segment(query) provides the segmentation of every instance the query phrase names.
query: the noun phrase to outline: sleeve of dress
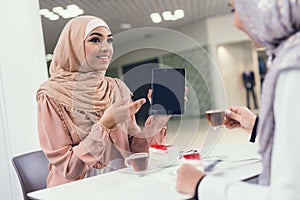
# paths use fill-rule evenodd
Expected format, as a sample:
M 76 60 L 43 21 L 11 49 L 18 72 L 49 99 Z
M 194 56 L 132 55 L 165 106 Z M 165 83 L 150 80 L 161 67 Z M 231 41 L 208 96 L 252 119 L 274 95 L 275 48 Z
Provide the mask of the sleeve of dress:
M 100 160 L 103 164 L 107 158 L 108 160 L 111 144 L 108 134 L 108 130 L 104 129 L 100 124 L 94 124 L 90 133 L 78 144 L 73 144 L 72 139 L 59 114 L 58 108 L 51 98 L 43 94 L 38 96 L 38 128 L 40 144 L 44 152 L 49 160 L 51 165 L 53 165 L 62 176 L 68 179 L 75 179 L 84 176 L 87 170 L 88 170 Z
M 271 200 L 294 199 L 299 199 L 300 181 L 299 183 L 300 175 L 299 171 L 300 165 L 300 160 L 297 159 L 298 155 L 300 140 L 299 128 L 300 110 L 300 95 L 294 92 L 300 91 L 299 79 L 300 75 L 300 71 L 292 70 L 280 74 L 276 86 L 274 102 L 274 113 L 276 121 L 272 156 L 271 177 L 270 186 L 264 186 L 242 182 L 234 182 L 226 180 L 221 177 L 216 177 L 207 175 L 201 182 L 198 189 L 198 193 L 199 199 L 212 200 L 218 199 L 219 200 L 254 200 Z
M 259 119 L 258 115 L 255 120 L 255 123 L 253 129 L 251 133 L 251 136 L 249 141 L 253 143 L 255 142 L 257 135 L 257 128 L 259 120 Z
M 137 125 L 136 120 L 134 116 L 133 116 L 127 121 L 128 123 L 128 130 L 125 130 L 128 132 L 130 147 L 130 151 L 133 152 L 148 152 L 149 145 L 152 144 L 162 144 L 164 141 L 166 136 L 166 132 L 167 128 L 166 125 L 161 125 L 154 120 L 151 116 L 148 118 L 151 118 L 150 123 L 145 125 L 145 127 L 143 130 Z M 132 94 L 126 84 L 119 79 L 115 79 L 115 82 L 116 80 L 118 87 L 118 89 L 119 90 L 115 89 L 116 93 L 116 97 L 119 97 L 116 99 L 125 98 L 130 98 Z

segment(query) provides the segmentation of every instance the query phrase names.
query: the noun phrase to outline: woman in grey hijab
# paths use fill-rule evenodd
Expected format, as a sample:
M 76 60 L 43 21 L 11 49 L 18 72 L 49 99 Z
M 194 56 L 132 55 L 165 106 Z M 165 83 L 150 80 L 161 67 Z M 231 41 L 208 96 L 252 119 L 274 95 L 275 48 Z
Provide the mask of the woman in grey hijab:
M 259 43 L 267 48 L 269 59 L 268 65 L 269 69 L 263 86 L 262 95 L 262 102 L 257 132 L 259 135 L 259 152 L 262 156 L 263 170 L 259 178 L 259 184 L 257 185 L 244 182 L 236 182 L 224 180 L 220 177 L 216 177 L 210 176 L 187 165 L 183 165 L 178 171 L 177 184 L 177 191 L 193 195 L 197 198 L 207 200 L 214 199 L 223 200 L 240 200 L 267 199 L 278 200 L 286 199 L 290 200 L 295 199 L 300 199 L 300 161 L 297 154 L 300 144 L 299 124 L 300 114 L 300 94 L 297 92 L 300 91 L 300 4 L 300 0 L 231 0 L 230 5 L 235 12 L 234 17 L 234 24 L 240 29 L 246 32 L 255 44 Z

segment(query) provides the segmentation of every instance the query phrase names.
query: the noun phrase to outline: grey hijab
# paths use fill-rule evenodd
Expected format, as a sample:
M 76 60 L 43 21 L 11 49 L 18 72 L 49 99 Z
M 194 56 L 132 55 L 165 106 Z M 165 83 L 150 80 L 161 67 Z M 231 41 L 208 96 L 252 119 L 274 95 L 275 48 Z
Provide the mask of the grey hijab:
M 259 143 L 260 145 L 259 152 L 262 156 L 263 162 L 263 171 L 260 177 L 259 183 L 262 185 L 269 185 L 270 181 L 271 159 L 274 134 L 276 127 L 276 117 L 274 116 L 273 107 L 277 77 L 282 72 L 288 70 L 296 69 L 300 70 L 300 0 L 235 0 L 235 9 L 239 14 L 243 23 L 248 31 L 250 36 L 257 41 L 267 47 L 268 51 L 269 59 L 268 65 L 269 69 L 263 85 L 262 96 L 262 103 L 260 113 L 260 120 L 258 126 L 258 133 L 260 138 Z

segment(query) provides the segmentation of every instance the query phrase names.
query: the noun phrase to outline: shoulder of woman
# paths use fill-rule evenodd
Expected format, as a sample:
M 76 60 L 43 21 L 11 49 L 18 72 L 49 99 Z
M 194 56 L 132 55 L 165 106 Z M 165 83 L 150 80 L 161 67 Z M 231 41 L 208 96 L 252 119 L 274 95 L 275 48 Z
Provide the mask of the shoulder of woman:
M 43 87 L 43 85 L 37 90 L 36 95 L 36 101 L 38 102 L 42 100 L 43 100 L 48 97 Z
M 57 106 L 57 104 L 54 99 L 53 99 L 50 97 L 44 92 L 38 92 L 37 95 L 37 102 L 40 104 L 49 104 Z
M 52 98 L 48 95 L 48 91 L 45 87 L 43 83 L 40 88 L 38 90 L 36 94 L 36 100 L 38 104 L 45 104 L 49 105 L 49 104 L 53 107 L 58 107 L 58 105 L 57 101 L 54 101 L 56 100 Z

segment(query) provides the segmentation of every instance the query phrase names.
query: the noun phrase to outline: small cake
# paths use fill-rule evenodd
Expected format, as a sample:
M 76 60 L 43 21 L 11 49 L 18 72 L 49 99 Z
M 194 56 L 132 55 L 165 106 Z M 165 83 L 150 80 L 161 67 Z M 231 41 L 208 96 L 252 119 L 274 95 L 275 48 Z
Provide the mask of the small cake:
M 177 146 L 175 145 L 167 145 L 155 144 L 151 144 L 149 148 L 149 155 L 150 163 L 153 165 L 161 167 L 173 164 L 173 163 L 179 159 L 179 150 Z
M 183 163 L 186 163 L 194 166 L 198 169 L 202 171 L 204 170 L 203 164 L 202 164 L 201 160 L 201 156 L 199 152 L 191 152 L 189 153 L 185 153 L 182 155 L 183 161 Z

